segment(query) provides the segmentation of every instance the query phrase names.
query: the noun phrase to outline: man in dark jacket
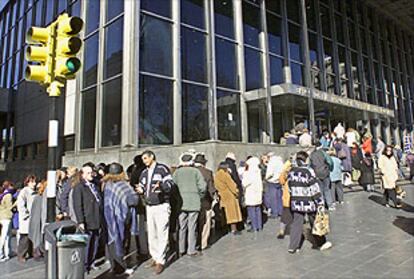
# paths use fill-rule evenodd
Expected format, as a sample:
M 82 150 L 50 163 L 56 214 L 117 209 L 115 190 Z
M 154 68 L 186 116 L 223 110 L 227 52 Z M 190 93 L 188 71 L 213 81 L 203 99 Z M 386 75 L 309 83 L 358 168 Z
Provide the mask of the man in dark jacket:
M 315 172 L 321 191 L 323 197 L 327 205 L 330 210 L 334 210 L 335 208 L 333 204 L 332 196 L 330 188 L 330 171 L 333 170 L 333 164 L 332 160 L 325 152 L 318 141 L 316 144 L 316 149 L 311 153 L 310 158 L 310 166 Z
M 74 209 L 79 228 L 90 236 L 89 241 L 86 248 L 85 263 L 87 271 L 94 267 L 93 263 L 96 256 L 99 243 L 100 229 L 103 216 L 103 204 L 101 195 L 97 187 L 93 182 L 93 169 L 89 166 L 84 166 L 81 171 L 81 176 L 82 178 L 80 183 L 73 188 L 73 199 Z
M 154 267 L 155 274 L 159 274 L 164 270 L 164 266 L 166 262 L 166 258 L 168 242 L 169 224 L 170 212 L 171 208 L 169 203 L 171 190 L 174 183 L 168 167 L 163 164 L 157 163 L 155 155 L 152 151 L 144 151 L 142 154 L 142 159 L 147 168 L 141 173 L 139 185 L 135 188 L 139 194 L 145 196 L 148 234 L 148 240 L 149 248 L 152 259 L 147 267 Z
M 201 200 L 201 209 L 199 217 L 199 238 L 201 246 L 201 250 L 205 250 L 208 246 L 208 242 L 210 234 L 213 210 L 212 209 L 212 203 L 217 191 L 214 185 L 213 173 L 210 169 L 206 168 L 207 161 L 204 154 L 197 154 L 194 160 L 195 167 L 201 172 L 207 185 L 207 190 L 205 195 Z

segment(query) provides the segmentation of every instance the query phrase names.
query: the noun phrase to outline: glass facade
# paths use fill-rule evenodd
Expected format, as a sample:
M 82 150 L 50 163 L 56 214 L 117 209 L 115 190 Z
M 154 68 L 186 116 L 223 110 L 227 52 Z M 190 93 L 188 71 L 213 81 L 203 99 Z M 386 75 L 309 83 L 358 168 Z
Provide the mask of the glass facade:
M 126 0 L 11 0 L 0 13 L 0 86 L 4 88 L 17 88 L 24 78 L 25 58 L 25 31 L 32 25 L 45 26 L 63 12 L 83 17 L 86 23 L 82 35 L 85 44 L 81 55 L 83 63 L 77 86 L 79 105 L 79 134 L 77 150 L 121 145 L 123 129 L 136 129 L 136 145 L 191 142 L 211 139 L 237 141 L 248 138 L 258 138 L 258 131 L 243 128 L 244 122 L 251 123 L 242 116 L 247 115 L 244 95 L 255 90 L 267 90 L 271 86 L 289 83 L 299 86 L 310 87 L 308 75 L 313 86 L 322 92 L 393 110 L 396 117 L 389 120 L 397 127 L 412 130 L 414 99 L 414 37 L 378 10 L 368 6 L 364 1 L 331 1 L 314 0 L 306 1 L 303 14 L 300 0 L 231 1 L 226 0 L 140 0 L 132 4 Z M 127 94 L 134 95 L 136 127 L 123 127 L 123 98 Z M 126 92 L 125 69 L 134 81 L 131 92 Z M 181 139 L 176 142 L 174 122 L 177 118 L 180 122 Z M 135 12 L 127 11 L 126 7 L 138 5 Z M 242 130 L 257 136 L 243 137 Z M 125 25 L 133 19 L 139 20 L 138 24 Z M 128 61 L 136 62 L 136 67 L 128 67 Z M 178 99 L 180 103 L 179 109 L 175 108 Z M 307 64 L 314 68 L 313 74 Z M 128 52 L 123 51 L 128 43 Z

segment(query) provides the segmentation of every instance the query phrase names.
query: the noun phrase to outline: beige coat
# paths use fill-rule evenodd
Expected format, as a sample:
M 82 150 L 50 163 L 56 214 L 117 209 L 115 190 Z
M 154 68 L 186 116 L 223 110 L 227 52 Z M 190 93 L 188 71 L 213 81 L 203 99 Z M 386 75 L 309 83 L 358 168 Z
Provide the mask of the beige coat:
M 242 185 L 244 189 L 245 205 L 248 206 L 256 206 L 262 204 L 263 190 L 263 184 L 261 176 L 261 172 L 259 166 L 260 162 L 257 157 L 251 157 L 246 163 L 248 166 L 248 170 L 244 172 L 242 181 Z
M 216 188 L 218 190 L 220 198 L 220 205 L 224 208 L 226 216 L 227 224 L 232 224 L 236 223 L 241 222 L 242 219 L 240 207 L 238 200 L 238 191 L 237 187 L 235 183 L 232 179 L 229 173 L 223 170 L 219 170 L 216 174 L 214 179 Z
M 378 166 L 382 174 L 382 178 L 383 184 L 384 189 L 394 189 L 396 186 L 396 182 L 398 179 L 398 165 L 393 155 L 390 159 L 386 155 L 381 155 L 378 161 Z

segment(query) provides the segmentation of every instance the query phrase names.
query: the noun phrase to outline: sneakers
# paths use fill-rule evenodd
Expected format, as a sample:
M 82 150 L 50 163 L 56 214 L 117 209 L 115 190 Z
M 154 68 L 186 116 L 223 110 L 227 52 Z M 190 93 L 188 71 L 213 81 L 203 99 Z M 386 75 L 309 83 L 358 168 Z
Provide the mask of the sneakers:
M 154 271 L 155 275 L 158 275 L 162 273 L 164 269 L 164 266 L 161 264 L 156 264 L 155 267 Z
M 278 234 L 277 233 L 277 238 L 280 239 L 284 239 L 285 235 L 285 231 L 284 230 L 280 230 Z
M 151 259 L 150 259 L 148 263 L 144 265 L 144 268 L 151 268 L 155 266 L 156 266 L 156 264 L 155 260 Z
M 331 206 L 330 208 L 329 206 L 329 211 L 335 211 L 336 210 L 335 206 Z
M 126 269 L 125 268 L 124 272 L 115 274 L 115 277 L 121 277 L 130 276 L 134 273 L 134 269 L 130 268 Z
M 386 202 L 385 207 L 389 208 L 391 206 L 387 203 Z
M 294 254 L 299 252 L 301 250 L 299 249 L 290 249 L 287 251 L 291 254 Z
M 326 242 L 320 247 L 320 251 L 324 251 L 330 249 L 332 247 L 332 243 L 328 241 Z
M 5 262 L 11 259 L 9 258 L 11 257 L 5 256 L 7 257 L 2 257 L 0 260 L 0 262 Z

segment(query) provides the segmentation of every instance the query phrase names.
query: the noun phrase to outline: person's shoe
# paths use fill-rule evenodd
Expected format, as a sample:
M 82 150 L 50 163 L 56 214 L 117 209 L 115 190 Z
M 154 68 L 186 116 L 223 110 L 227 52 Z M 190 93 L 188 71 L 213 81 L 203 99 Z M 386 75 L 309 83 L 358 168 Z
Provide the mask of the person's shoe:
M 396 203 L 395 208 L 402 208 L 402 204 L 397 204 Z
M 391 206 L 387 203 L 386 202 L 385 207 L 389 208 Z
M 197 252 L 189 254 L 188 255 L 188 256 L 193 257 L 197 257 L 202 255 L 202 253 L 198 251 Z
M 10 257 L 7 256 L 2 258 L 1 257 L 0 262 L 5 262 L 11 259 L 10 258 Z
M 90 270 L 100 270 L 100 268 L 98 266 L 97 267 L 95 263 L 92 263 L 90 266 Z
M 328 241 L 326 242 L 320 247 L 320 251 L 324 251 L 330 249 L 332 247 L 332 243 Z
M 155 275 L 158 275 L 162 273 L 164 269 L 164 266 L 161 264 L 156 264 L 154 271 Z
M 235 236 L 241 235 L 241 232 L 239 231 L 232 231 L 231 234 Z
M 277 238 L 280 239 L 284 239 L 285 235 L 285 231 L 284 230 L 280 230 L 278 234 L 277 233 Z
M 26 262 L 26 258 L 24 257 L 18 256 L 18 261 L 21 263 L 25 263 Z
M 299 252 L 301 250 L 297 249 L 288 249 L 288 251 L 290 254 L 294 254 Z
M 144 268 L 151 268 L 156 266 L 156 263 L 154 259 L 150 259 L 148 263 L 144 265 Z
M 330 208 L 329 206 L 329 211 L 335 211 L 336 210 L 335 206 L 331 206 Z

